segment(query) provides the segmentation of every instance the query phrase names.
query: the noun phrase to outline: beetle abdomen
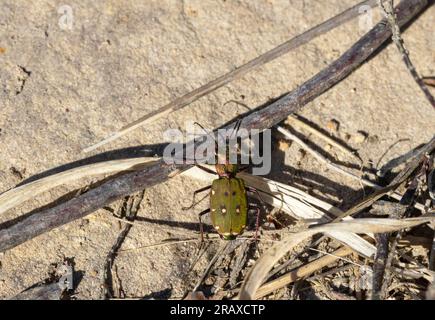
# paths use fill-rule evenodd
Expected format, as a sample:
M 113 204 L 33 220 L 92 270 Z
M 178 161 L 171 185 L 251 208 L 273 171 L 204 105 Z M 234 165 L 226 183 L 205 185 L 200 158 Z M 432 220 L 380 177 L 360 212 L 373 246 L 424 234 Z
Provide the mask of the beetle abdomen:
M 220 178 L 213 181 L 211 190 L 210 201 L 210 206 L 211 220 L 217 232 L 222 235 L 225 239 L 229 240 L 233 239 L 238 235 L 242 233 L 247 223 L 247 197 L 244 182 L 242 179 L 236 178 Z

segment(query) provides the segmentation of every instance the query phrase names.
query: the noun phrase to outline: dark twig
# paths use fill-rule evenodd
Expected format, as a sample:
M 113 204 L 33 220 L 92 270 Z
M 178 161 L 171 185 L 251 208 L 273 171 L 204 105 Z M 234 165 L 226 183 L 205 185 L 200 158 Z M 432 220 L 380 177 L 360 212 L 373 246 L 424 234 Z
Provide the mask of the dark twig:
M 428 203 L 429 203 L 428 207 L 434 208 L 435 206 L 435 155 L 432 155 L 430 163 L 428 170 L 429 172 L 427 175 L 427 187 L 429 196 Z M 431 223 L 431 227 L 434 231 L 432 239 L 432 244 L 430 253 L 429 264 L 429 269 L 433 271 L 435 271 L 435 223 Z
M 208 276 L 216 263 L 226 250 L 230 247 L 231 243 L 232 242 L 227 242 L 223 244 L 222 244 L 214 256 L 211 260 L 193 289 L 192 292 L 196 292 L 199 288 L 203 282 Z
M 116 241 L 109 252 L 106 258 L 106 262 L 103 269 L 103 274 L 102 297 L 104 299 L 113 298 L 114 296 L 112 285 L 112 267 L 119 250 L 133 225 L 127 222 L 118 236 Z M 128 222 L 134 221 L 144 196 L 144 190 L 136 197 L 126 197 L 122 207 L 120 216 L 125 218 Z
M 350 209 L 345 212 L 340 216 L 333 220 L 335 221 L 339 221 L 347 216 L 353 215 L 372 205 L 374 203 L 381 198 L 386 195 L 397 189 L 401 184 L 409 178 L 416 169 L 420 166 L 423 161 L 425 161 L 426 153 L 432 153 L 435 149 L 435 136 L 415 154 L 413 158 L 406 166 L 393 180 L 390 184 L 383 188 L 378 190 L 369 196 L 363 199 L 358 203 Z
M 245 240 L 241 245 L 236 255 L 235 259 L 232 260 L 231 270 L 229 280 L 230 288 L 233 289 L 235 288 L 238 282 L 238 278 L 246 263 L 249 257 L 250 249 L 252 245 L 253 242 L 249 240 Z
M 385 176 L 387 172 L 389 172 L 395 168 L 405 163 L 410 159 L 413 158 L 418 152 L 421 146 L 406 152 L 406 153 L 395 158 L 390 160 L 379 169 L 376 173 L 378 177 L 383 177 Z M 380 162 L 379 160 L 378 165 Z
M 415 200 L 415 192 L 419 187 L 419 177 L 425 174 L 427 168 L 427 164 L 428 160 L 427 153 L 422 158 L 421 163 L 422 163 L 418 173 L 415 176 L 409 186 L 407 191 L 402 198 L 400 202 L 405 209 L 397 210 L 395 212 L 395 218 L 403 219 L 409 215 L 410 208 Z M 382 287 L 380 291 L 382 295 L 381 298 L 385 298 L 387 293 L 388 287 L 391 281 L 391 268 L 395 257 L 397 253 L 396 250 L 399 241 L 402 237 L 404 233 L 404 230 L 400 230 L 396 235 L 393 240 L 390 251 L 388 253 L 387 259 L 385 265 L 385 272 Z M 408 198 L 407 194 L 411 193 L 413 195 Z M 410 189 L 413 192 L 408 192 Z
M 385 298 L 385 293 L 383 285 L 386 273 L 387 263 L 389 260 L 390 252 L 389 247 L 391 233 L 383 233 L 376 235 L 376 239 L 377 249 L 373 269 L 372 299 L 373 300 L 380 300 Z M 373 205 L 373 209 L 369 212 L 372 214 L 387 216 L 393 218 L 402 218 L 407 207 L 400 204 L 383 201 L 379 201 Z
M 164 160 L 160 160 L 155 163 L 137 171 L 128 173 L 107 181 L 83 194 L 57 206 L 42 211 L 25 218 L 11 226 L 0 230 L 0 251 L 7 250 L 50 230 L 85 216 L 125 196 L 165 181 L 182 171 L 188 169 L 191 165 L 181 165 L 167 164 Z M 258 129 L 263 130 L 271 127 L 286 119 L 288 115 L 300 110 L 305 105 L 341 81 L 368 59 L 392 35 L 390 30 L 383 20 L 359 40 L 337 60 L 299 87 L 273 103 L 246 116 L 241 123 L 241 129 Z M 398 7 L 398 23 L 402 26 L 424 9 L 427 4 L 427 0 L 403 0 Z M 231 128 L 234 124 L 230 124 L 227 128 Z
M 429 268 L 430 270 L 435 271 L 435 230 L 434 233 L 432 240 L 431 252 L 430 253 Z M 435 223 L 432 223 L 432 229 L 435 229 Z
M 389 248 L 389 241 L 390 233 L 382 233 L 384 234 L 379 234 L 375 236 L 376 240 L 376 252 L 375 259 L 373 267 L 373 273 L 372 296 L 372 300 L 378 300 L 382 299 L 383 295 L 382 291 L 382 287 L 385 271 L 388 256 Z
M 430 92 L 426 85 L 424 80 L 421 78 L 411 60 L 409 56 L 409 51 L 405 47 L 404 41 L 401 36 L 400 27 L 397 22 L 396 13 L 395 15 L 394 9 L 393 0 L 378 0 L 378 3 L 384 14 L 392 30 L 392 40 L 396 45 L 408 70 L 417 84 L 423 92 L 431 105 L 435 109 L 435 99 Z

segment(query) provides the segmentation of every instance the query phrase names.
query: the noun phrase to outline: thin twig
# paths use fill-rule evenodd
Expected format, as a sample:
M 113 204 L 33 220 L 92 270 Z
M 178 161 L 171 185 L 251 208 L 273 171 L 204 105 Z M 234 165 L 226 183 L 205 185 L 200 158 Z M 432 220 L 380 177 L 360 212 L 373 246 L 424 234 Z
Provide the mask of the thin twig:
M 339 143 L 330 137 L 324 134 L 318 130 L 301 120 L 295 115 L 287 118 L 286 123 L 287 124 L 291 126 L 294 125 L 298 126 L 306 130 L 327 142 L 330 145 L 335 147 L 340 150 L 344 153 L 354 158 L 360 162 L 362 162 L 361 158 L 359 157 L 355 151 L 350 149 L 350 148 Z
M 190 104 L 200 98 L 229 83 L 234 80 L 243 76 L 255 68 L 259 67 L 293 50 L 319 36 L 333 29 L 354 18 L 360 14 L 359 10 L 361 6 L 376 6 L 376 0 L 370 0 L 362 2 L 326 21 L 291 39 L 228 73 L 182 96 L 162 107 L 150 113 L 123 127 L 117 132 L 100 142 L 83 150 L 85 152 L 89 152 L 116 139 L 137 128 L 165 116 Z
M 284 136 L 300 145 L 301 147 L 309 153 L 315 158 L 322 163 L 326 164 L 329 168 L 342 174 L 353 179 L 355 179 L 362 182 L 368 186 L 378 189 L 382 187 L 370 181 L 356 175 L 344 169 L 337 165 L 309 146 L 301 139 L 292 133 L 288 130 L 280 126 L 277 126 L 277 130 L 284 135 Z
M 435 271 L 435 223 L 432 223 L 432 229 L 434 229 L 434 231 L 432 239 L 431 251 L 430 253 L 429 268 L 430 270 Z
M 363 267 L 363 266 L 356 263 L 349 259 L 338 256 L 333 253 L 329 253 L 325 251 L 312 248 L 308 248 L 309 250 L 320 253 L 324 255 L 327 255 L 346 262 L 354 265 L 355 266 L 359 267 Z M 348 248 L 351 249 L 353 248 Z
M 267 295 L 278 289 L 288 285 L 299 279 L 303 278 L 328 265 L 343 257 L 347 256 L 353 252 L 350 248 L 346 247 L 342 247 L 331 254 L 328 254 L 312 262 L 302 266 L 267 283 L 261 286 L 257 291 L 255 295 L 255 299 L 258 299 Z
M 185 164 L 168 164 L 163 159 L 149 166 L 136 172 L 131 172 L 109 180 L 79 196 L 54 207 L 26 217 L 11 226 L 0 230 L 0 252 L 14 247 L 43 233 L 70 222 L 83 217 L 108 204 L 125 196 L 163 182 L 192 166 Z M 250 114 L 243 119 L 240 128 L 245 130 L 258 129 L 262 130 L 272 127 L 287 118 L 290 114 L 294 113 L 345 78 L 369 58 L 391 36 L 391 32 L 383 20 L 360 39 L 337 60 L 297 88 L 273 103 Z M 404 25 L 425 8 L 428 0 L 403 0 L 398 7 L 398 21 L 400 25 Z M 231 128 L 235 125 L 231 123 L 226 128 Z
M 42 193 L 64 184 L 99 175 L 109 175 L 121 172 L 136 171 L 141 167 L 144 167 L 157 159 L 149 157 L 139 157 L 141 158 L 123 159 L 112 160 L 90 164 L 77 167 L 48 176 L 16 187 L 0 194 L 0 214 L 1 214 L 12 208 L 16 207 L 28 200 L 33 198 Z
M 359 267 L 356 267 L 352 264 L 345 264 L 345 265 L 333 268 L 327 271 L 309 277 L 304 280 L 308 281 L 315 280 L 320 278 L 324 278 L 330 275 L 345 271 L 354 267 L 357 271 Z
M 301 146 L 305 150 L 322 163 L 326 164 L 329 168 L 337 172 L 360 182 L 377 190 L 383 189 L 382 187 L 366 179 L 356 175 L 348 171 L 337 165 L 312 148 L 301 139 L 284 128 L 277 125 L 277 130 L 289 139 L 295 142 Z M 400 201 L 402 195 L 395 191 L 393 191 L 390 196 L 395 199 Z M 417 202 L 414 207 L 423 212 L 425 212 L 425 209 L 423 205 Z
M 376 293 L 374 290 L 374 297 L 378 299 L 384 299 L 387 295 L 388 287 L 391 281 L 391 268 L 393 260 L 396 255 L 396 250 L 398 243 L 402 236 L 405 231 L 401 230 L 395 236 L 391 245 L 391 249 L 388 251 L 388 243 L 385 251 L 387 259 L 384 262 L 384 271 L 383 281 L 380 282 L 382 285 Z M 401 219 L 409 215 L 409 209 L 412 205 L 415 200 L 414 196 L 413 198 L 408 200 L 407 197 L 403 197 L 399 205 L 394 205 L 390 216 L 393 216 L 395 218 Z M 413 180 L 417 181 L 419 176 L 425 173 L 427 160 L 426 153 L 423 157 L 421 167 L 419 171 L 416 175 Z M 415 188 L 418 188 L 418 183 L 412 183 L 409 185 L 412 186 L 415 184 Z M 390 238 L 390 234 L 385 234 L 386 239 Z
M 384 296 L 382 288 L 388 256 L 389 248 L 389 240 L 390 234 L 387 233 L 383 234 L 376 235 L 377 245 L 377 249 L 374 262 L 373 269 L 373 274 L 372 295 L 371 300 L 378 300 L 383 299 Z
M 401 219 L 379 218 L 368 218 L 337 222 L 338 223 L 328 223 L 288 235 L 265 252 L 261 256 L 256 262 L 244 279 L 239 295 L 239 299 L 253 299 L 270 271 L 280 260 L 297 246 L 308 239 L 319 234 L 323 234 L 332 231 L 339 231 L 360 233 L 380 233 L 393 232 L 407 228 L 415 227 L 418 225 L 430 223 L 435 221 L 435 215 L 427 215 L 414 218 Z
M 185 243 L 190 243 L 192 242 L 199 243 L 202 241 L 198 235 L 197 237 L 181 238 L 176 238 L 166 239 L 162 241 L 155 243 L 133 248 L 129 248 L 117 251 L 120 254 L 145 249 L 153 248 L 170 245 L 175 245 Z M 264 236 L 272 236 L 281 233 L 282 230 L 262 230 L 262 238 L 256 240 L 263 242 L 277 242 L 277 240 L 269 239 Z M 253 242 L 255 241 L 253 237 L 256 231 L 245 231 L 243 236 L 237 238 L 237 240 L 241 240 Z M 204 240 L 204 242 L 211 242 L 220 241 L 221 239 L 218 234 L 209 234 L 207 239 Z
M 432 153 L 435 149 L 435 135 L 425 146 L 420 149 L 418 153 L 414 156 L 413 160 L 409 162 L 405 168 L 396 176 L 390 184 L 383 188 L 378 190 L 372 194 L 368 197 L 362 200 L 356 205 L 342 214 L 341 216 L 335 219 L 335 221 L 338 221 L 344 218 L 344 217 L 353 215 L 357 213 L 370 206 L 378 200 L 385 195 L 390 194 L 400 186 L 404 181 L 408 179 L 415 170 L 420 166 L 422 161 L 424 161 L 423 157 L 425 157 L 426 153 Z
M 408 70 L 419 87 L 422 90 L 430 104 L 435 108 L 435 99 L 430 92 L 425 83 L 418 73 L 409 56 L 409 51 L 405 47 L 404 41 L 401 36 L 400 27 L 397 22 L 396 13 L 395 15 L 393 0 L 378 0 L 378 5 L 382 10 L 391 28 L 392 32 L 392 39 L 399 51 L 406 66 Z
M 133 225 L 131 224 L 126 224 L 118 236 L 114 244 L 106 257 L 106 261 L 103 270 L 102 298 L 105 299 L 112 298 L 114 294 L 113 295 L 112 280 L 112 267 L 115 259 L 118 254 L 118 252 L 126 238 L 129 232 Z M 123 206 L 121 209 L 123 212 L 122 216 L 125 216 L 126 221 L 133 221 L 137 215 L 141 202 L 144 196 L 144 191 L 137 197 L 127 197 L 124 202 Z
M 254 242 L 254 246 L 256 245 L 256 241 L 244 241 L 241 245 L 239 250 L 231 266 L 231 270 L 229 280 L 229 284 L 231 288 L 235 288 L 237 284 L 237 280 L 243 269 L 244 268 L 247 261 L 248 260 L 252 245 Z
M 209 263 L 202 275 L 196 284 L 192 291 L 194 292 L 198 290 L 204 280 L 207 278 L 213 267 L 217 261 L 226 249 L 230 246 L 231 242 L 224 242 L 226 243 L 222 243 L 220 247 L 212 259 Z
M 371 300 L 381 300 L 385 299 L 386 294 L 384 285 L 385 280 L 385 276 L 387 273 L 386 269 L 391 267 L 388 264 L 390 251 L 389 249 L 391 233 L 385 233 L 376 235 L 377 247 L 373 268 L 372 291 Z M 380 200 L 374 204 L 370 212 L 373 215 L 387 216 L 393 218 L 402 218 L 407 207 L 399 203 L 394 203 Z
M 418 146 L 417 148 L 411 150 L 402 155 L 390 160 L 379 169 L 376 174 L 380 177 L 384 177 L 386 173 L 397 167 L 402 164 L 406 163 L 409 159 L 413 158 L 419 151 L 419 150 Z M 376 166 L 376 169 L 378 166 L 382 158 L 385 154 L 386 153 L 384 153 Z

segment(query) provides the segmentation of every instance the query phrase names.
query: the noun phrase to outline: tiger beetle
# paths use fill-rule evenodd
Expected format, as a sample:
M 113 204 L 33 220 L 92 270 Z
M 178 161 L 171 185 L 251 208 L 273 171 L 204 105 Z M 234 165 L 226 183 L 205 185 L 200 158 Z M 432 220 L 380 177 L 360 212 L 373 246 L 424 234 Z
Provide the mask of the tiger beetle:
M 223 240 L 234 240 L 237 236 L 242 234 L 248 222 L 248 211 L 251 207 L 256 209 L 256 227 L 255 238 L 256 240 L 259 226 L 259 219 L 260 209 L 254 204 L 248 204 L 247 192 L 256 192 L 261 202 L 263 202 L 257 190 L 254 188 L 246 186 L 243 179 L 237 177 L 237 173 L 241 171 L 238 164 L 233 164 L 229 162 L 228 148 L 226 147 L 226 155 L 224 161 L 216 161 L 215 167 L 216 173 L 198 164 L 195 165 L 206 172 L 219 175 L 217 179 L 213 180 L 211 185 L 205 187 L 194 191 L 192 205 L 188 207 L 183 207 L 183 211 L 194 207 L 208 196 L 195 203 L 195 196 L 200 193 L 209 190 L 210 207 L 198 214 L 200 226 L 201 240 L 204 241 L 203 230 L 203 225 L 201 217 L 210 212 L 211 221 L 214 228 Z M 232 134 L 239 129 L 241 122 L 239 119 L 235 125 Z M 218 146 L 215 139 L 215 156 L 219 159 L 218 150 Z M 228 137 L 226 138 L 226 146 L 228 147 Z M 199 126 L 205 131 L 200 124 L 196 123 Z

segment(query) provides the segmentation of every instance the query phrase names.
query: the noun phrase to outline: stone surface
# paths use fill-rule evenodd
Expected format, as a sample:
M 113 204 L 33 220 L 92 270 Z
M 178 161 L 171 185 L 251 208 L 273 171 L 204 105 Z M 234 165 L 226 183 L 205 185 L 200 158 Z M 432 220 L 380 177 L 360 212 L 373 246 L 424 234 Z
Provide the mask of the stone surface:
M 69 30 L 64 10 L 54 1 L 3 0 L 0 4 L 0 191 L 8 190 L 23 180 L 48 169 L 88 157 L 81 150 L 148 112 L 234 68 L 354 4 L 352 0 L 312 1 L 281 0 L 237 1 L 186 0 L 182 1 L 115 1 L 68 0 L 63 2 L 72 9 L 73 21 Z M 380 164 L 428 140 L 435 131 L 434 113 L 406 70 L 395 47 L 390 45 L 345 80 L 304 108 L 300 115 L 322 128 L 327 128 L 330 118 L 341 124 L 337 137 L 343 140 L 362 131 L 379 138 L 360 144 L 349 142 L 358 151 L 365 163 L 372 161 Z M 244 111 L 243 107 L 223 104 L 230 100 L 239 100 L 253 108 L 296 87 L 335 59 L 365 32 L 355 20 L 266 65 L 180 111 L 132 133 L 94 153 L 141 145 L 163 142 L 162 133 L 167 128 L 184 128 L 185 121 L 194 120 L 209 128 L 218 126 Z M 77 291 L 77 298 L 99 298 L 104 259 L 120 230 L 119 223 L 106 210 L 100 210 L 87 218 L 59 228 L 6 252 L 0 259 L 0 298 L 10 297 L 46 277 L 50 264 L 61 262 L 64 256 L 74 258 L 77 269 L 84 274 Z M 123 252 L 116 259 L 117 273 L 127 297 L 181 297 L 207 263 L 208 255 L 188 273 L 197 253 L 196 244 L 188 243 Z M 122 249 L 135 248 L 173 237 L 192 236 L 201 207 L 185 212 L 179 209 L 190 201 L 192 192 L 203 185 L 184 177 L 177 177 L 168 182 L 146 190 L 139 217 L 160 220 L 161 224 L 143 223 L 133 228 Z M 298 164 L 298 145 L 293 143 L 285 153 L 278 151 L 275 161 L 284 164 L 273 169 L 273 176 L 282 181 L 311 189 L 313 193 L 345 207 L 363 195 L 358 183 L 328 170 L 308 155 Z M 419 73 L 425 76 L 435 76 L 435 47 L 433 33 L 435 9 L 432 5 L 403 35 Z M 58 188 L 0 216 L 0 222 L 8 221 L 54 200 L 67 192 L 84 186 L 94 180 L 89 179 Z M 337 156 L 346 161 L 353 161 L 337 151 Z M 382 159 L 385 150 L 400 140 Z M 374 21 L 380 17 L 379 12 L 374 11 Z M 309 136 L 314 142 L 321 143 L 314 136 Z

